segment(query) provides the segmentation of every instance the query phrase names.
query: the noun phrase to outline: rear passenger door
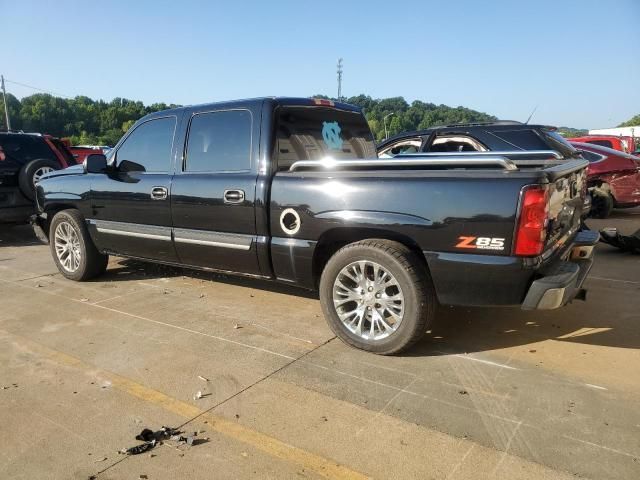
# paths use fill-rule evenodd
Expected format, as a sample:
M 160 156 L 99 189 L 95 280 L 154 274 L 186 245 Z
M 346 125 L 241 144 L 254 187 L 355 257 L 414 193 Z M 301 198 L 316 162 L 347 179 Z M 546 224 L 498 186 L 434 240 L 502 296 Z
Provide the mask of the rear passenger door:
M 258 262 L 255 216 L 256 200 L 255 194 L 256 188 L 260 112 L 245 108 L 214 110 L 205 107 L 192 110 L 187 123 L 187 131 L 181 164 L 176 170 L 172 188 L 172 211 L 174 243 L 180 261 L 185 264 L 250 274 L 260 274 Z

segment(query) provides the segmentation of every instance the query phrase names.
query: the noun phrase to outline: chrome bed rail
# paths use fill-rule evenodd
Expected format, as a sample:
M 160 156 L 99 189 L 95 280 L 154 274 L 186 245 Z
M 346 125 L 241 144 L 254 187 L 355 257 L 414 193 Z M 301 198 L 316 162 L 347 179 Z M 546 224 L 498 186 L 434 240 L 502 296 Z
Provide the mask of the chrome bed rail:
M 457 155 L 453 156 L 445 155 L 446 158 L 432 158 L 435 156 L 425 155 L 428 157 L 433 157 L 424 159 L 416 158 L 409 159 L 398 156 L 392 158 L 388 158 L 365 160 L 308 160 L 298 161 L 292 164 L 288 171 L 292 172 L 303 170 L 321 170 L 360 169 L 375 169 L 378 167 L 439 167 L 450 168 L 499 167 L 505 170 L 512 171 L 518 170 L 516 164 L 508 158 L 496 155 L 474 159 L 467 156 L 461 156 Z

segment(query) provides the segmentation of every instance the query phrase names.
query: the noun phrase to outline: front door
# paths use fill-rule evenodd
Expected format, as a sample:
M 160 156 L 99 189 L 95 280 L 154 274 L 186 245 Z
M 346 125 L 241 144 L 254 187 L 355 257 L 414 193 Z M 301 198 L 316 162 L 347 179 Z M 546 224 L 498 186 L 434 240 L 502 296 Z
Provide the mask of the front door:
M 244 108 L 212 111 L 210 107 L 202 107 L 191 112 L 187 127 L 189 132 L 181 165 L 177 166 L 172 188 L 172 208 L 174 244 L 181 263 L 248 274 L 260 274 L 257 253 L 258 243 L 255 220 L 257 168 L 256 164 L 259 135 L 259 113 Z
M 171 162 L 177 119 L 174 115 L 150 119 L 138 125 L 119 146 L 115 154 L 116 168 L 114 172 L 102 175 L 95 175 L 91 185 L 92 216 L 89 220 L 89 227 L 99 247 L 112 252 L 131 256 L 175 262 L 177 258 L 172 242 L 170 205 L 172 170 Z

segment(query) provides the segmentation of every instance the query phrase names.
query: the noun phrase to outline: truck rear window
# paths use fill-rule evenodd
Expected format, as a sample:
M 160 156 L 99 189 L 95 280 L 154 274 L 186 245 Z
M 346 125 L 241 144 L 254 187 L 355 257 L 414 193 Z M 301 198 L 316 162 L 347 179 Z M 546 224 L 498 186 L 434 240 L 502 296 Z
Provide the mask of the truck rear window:
M 353 159 L 376 158 L 375 142 L 365 118 L 361 113 L 324 107 L 313 107 L 280 107 L 276 113 L 276 126 L 274 156 L 278 171 L 287 170 L 295 162 L 301 160 L 320 160 L 328 157 L 334 159 Z

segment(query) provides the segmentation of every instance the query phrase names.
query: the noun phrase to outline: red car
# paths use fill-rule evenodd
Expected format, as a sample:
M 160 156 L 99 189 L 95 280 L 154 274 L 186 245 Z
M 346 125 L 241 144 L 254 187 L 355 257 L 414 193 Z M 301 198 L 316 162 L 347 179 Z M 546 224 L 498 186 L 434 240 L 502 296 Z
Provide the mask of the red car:
M 570 142 L 574 147 L 582 152 L 583 157 L 590 162 L 588 169 L 588 184 L 592 197 L 591 215 L 598 218 L 607 218 L 613 209 L 640 206 L 640 158 L 614 149 L 588 143 Z
M 70 146 L 68 147 L 71 152 L 77 163 L 83 163 L 87 156 L 91 154 L 102 154 L 103 150 L 97 147 L 77 146 Z
M 640 145 L 636 145 L 636 138 L 629 136 L 601 135 L 588 135 L 584 136 L 566 139 L 571 142 L 589 143 L 588 144 L 598 145 L 626 153 L 634 153 Z

